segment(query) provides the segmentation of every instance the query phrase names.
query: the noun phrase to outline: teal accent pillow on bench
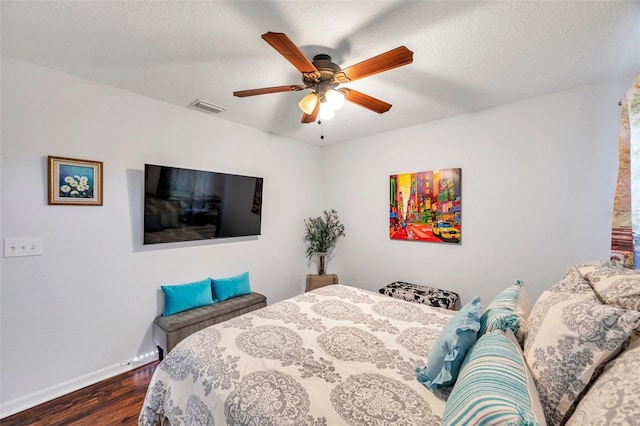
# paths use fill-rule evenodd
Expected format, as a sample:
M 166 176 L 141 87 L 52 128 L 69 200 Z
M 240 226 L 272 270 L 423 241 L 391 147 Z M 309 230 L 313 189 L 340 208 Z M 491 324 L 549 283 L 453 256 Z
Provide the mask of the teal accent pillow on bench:
M 161 286 L 165 299 L 163 316 L 168 316 L 180 312 L 214 303 L 211 288 L 211 278 L 200 281 L 177 285 L 170 285 Z
M 212 281 L 213 290 L 216 300 L 223 301 L 235 297 L 251 293 L 252 291 L 249 279 L 249 272 L 247 271 L 239 275 L 227 278 L 215 279 L 211 279 Z

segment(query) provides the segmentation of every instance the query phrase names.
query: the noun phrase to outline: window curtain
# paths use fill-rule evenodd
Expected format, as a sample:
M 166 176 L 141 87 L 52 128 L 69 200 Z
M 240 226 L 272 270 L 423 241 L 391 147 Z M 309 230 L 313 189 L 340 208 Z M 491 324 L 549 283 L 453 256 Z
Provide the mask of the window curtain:
M 640 270 L 640 73 L 620 103 L 622 108 L 619 136 L 619 169 L 613 211 L 611 259 L 623 262 L 627 267 Z

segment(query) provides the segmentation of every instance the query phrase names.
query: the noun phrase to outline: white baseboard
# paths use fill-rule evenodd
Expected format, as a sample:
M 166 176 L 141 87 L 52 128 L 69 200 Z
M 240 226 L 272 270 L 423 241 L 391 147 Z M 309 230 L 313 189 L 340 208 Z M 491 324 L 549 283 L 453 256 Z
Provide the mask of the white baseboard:
M 6 402 L 0 405 L 0 419 L 4 418 L 75 391 L 139 367 L 158 359 L 150 359 L 143 362 L 134 362 L 124 365 L 118 364 L 104 368 L 68 381 L 23 396 Z

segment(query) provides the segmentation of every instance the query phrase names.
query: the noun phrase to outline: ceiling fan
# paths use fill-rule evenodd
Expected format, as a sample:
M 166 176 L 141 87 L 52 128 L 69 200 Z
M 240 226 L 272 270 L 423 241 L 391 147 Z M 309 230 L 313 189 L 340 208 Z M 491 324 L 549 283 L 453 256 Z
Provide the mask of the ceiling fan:
M 337 109 L 343 104 L 345 100 L 380 114 L 389 110 L 393 105 L 352 89 L 337 86 L 344 83 L 348 83 L 372 75 L 412 63 L 413 59 L 413 52 L 403 46 L 391 50 L 351 66 L 344 69 L 332 62 L 331 57 L 325 54 L 318 54 L 313 57 L 313 61 L 309 61 L 296 45 L 283 33 L 267 32 L 261 37 L 283 56 L 302 73 L 303 85 L 289 85 L 237 91 L 232 94 L 238 97 L 245 97 L 258 95 L 311 89 L 312 92 L 303 97 L 298 105 L 303 112 L 301 123 L 310 123 L 315 121 L 318 116 L 323 119 L 331 118 Z

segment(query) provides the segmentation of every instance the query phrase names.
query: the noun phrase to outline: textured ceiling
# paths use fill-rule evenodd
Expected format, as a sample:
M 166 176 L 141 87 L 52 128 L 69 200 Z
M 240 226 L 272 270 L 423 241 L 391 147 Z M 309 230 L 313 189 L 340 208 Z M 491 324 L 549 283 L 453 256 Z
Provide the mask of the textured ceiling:
M 337 143 L 570 88 L 640 71 L 640 2 L 504 1 L 198 1 L 1 1 L 1 51 L 4 55 L 32 62 L 183 107 L 198 98 L 229 108 L 215 116 L 308 143 L 321 144 Z M 414 63 L 351 83 L 347 86 L 393 104 L 391 111 L 380 115 L 349 103 L 322 125 L 300 123 L 301 113 L 296 105 L 305 92 L 282 93 L 235 99 L 232 91 L 301 83 L 300 73 L 260 37 L 266 31 L 283 32 L 309 57 L 326 52 L 343 68 L 404 44 L 414 52 Z

